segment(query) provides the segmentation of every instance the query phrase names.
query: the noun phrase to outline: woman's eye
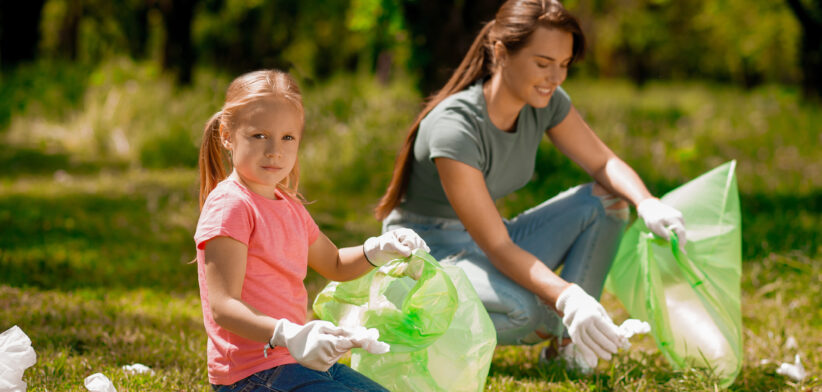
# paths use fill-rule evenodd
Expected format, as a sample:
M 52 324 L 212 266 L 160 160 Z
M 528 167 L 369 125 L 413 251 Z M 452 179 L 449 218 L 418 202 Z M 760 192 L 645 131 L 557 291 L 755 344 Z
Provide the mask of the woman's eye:
M 538 63 L 537 62 L 537 66 L 540 68 L 547 68 L 548 66 L 548 64 Z

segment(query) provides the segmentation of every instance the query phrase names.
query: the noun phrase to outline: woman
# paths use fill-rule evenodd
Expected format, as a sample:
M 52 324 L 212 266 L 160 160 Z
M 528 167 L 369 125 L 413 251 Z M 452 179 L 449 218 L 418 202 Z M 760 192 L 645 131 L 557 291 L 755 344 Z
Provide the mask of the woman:
M 653 197 L 637 174 L 599 139 L 580 116 L 561 86 L 570 65 L 581 57 L 585 41 L 578 21 L 554 0 L 509 0 L 502 5 L 494 20 L 484 26 L 457 70 L 418 116 L 397 159 L 391 182 L 375 212 L 385 231 L 407 226 L 422 235 L 435 257 L 464 269 L 494 322 L 500 344 L 533 344 L 562 335 L 560 353 L 572 364 L 594 368 L 598 357 L 607 360 L 624 343 L 611 319 L 597 301 L 629 213 L 629 202 L 637 206 L 638 214 L 655 234 L 668 240 L 672 230 L 684 245 L 685 231 L 681 213 Z M 558 149 L 592 176 L 595 182 L 572 188 L 512 219 L 502 219 L 493 201 L 523 187 L 532 176 L 536 154 L 543 132 Z M 561 276 L 552 271 L 562 266 Z

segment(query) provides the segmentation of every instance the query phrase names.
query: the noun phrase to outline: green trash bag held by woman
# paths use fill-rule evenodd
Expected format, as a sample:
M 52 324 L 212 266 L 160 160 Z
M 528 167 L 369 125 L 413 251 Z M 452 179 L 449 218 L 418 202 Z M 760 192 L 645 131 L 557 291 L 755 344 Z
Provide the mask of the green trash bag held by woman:
M 606 288 L 617 296 L 627 309 L 631 317 L 649 322 L 657 345 L 674 367 L 680 369 L 692 366 L 712 368 L 724 387 L 729 386 L 740 371 L 742 360 L 742 328 L 740 298 L 741 252 L 741 224 L 739 198 L 734 170 L 737 162 L 731 161 L 716 168 L 666 194 L 661 200 L 683 212 L 687 229 L 686 253 L 680 253 L 675 235 L 670 243 L 654 237 L 641 220 L 635 221 L 625 234 L 607 280 Z
M 313 305 L 315 316 L 342 326 L 376 328 L 380 333 L 379 340 L 390 345 L 390 351 L 385 354 L 371 354 L 361 349 L 352 350 L 351 367 L 393 391 L 483 391 L 496 343 L 496 332 L 489 316 L 463 271 L 456 266 L 442 266 L 426 252 L 418 250 L 407 258 L 394 260 L 362 277 L 348 282 L 330 282 L 318 295 Z

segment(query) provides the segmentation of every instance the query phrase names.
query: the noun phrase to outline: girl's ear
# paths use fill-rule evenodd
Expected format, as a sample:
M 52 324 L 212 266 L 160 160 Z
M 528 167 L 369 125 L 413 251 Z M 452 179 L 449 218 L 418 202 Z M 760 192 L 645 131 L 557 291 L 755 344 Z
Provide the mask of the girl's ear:
M 501 41 L 495 41 L 493 46 L 494 58 L 494 64 L 498 67 L 504 67 L 507 59 L 507 50 L 504 45 Z
M 222 123 L 221 125 L 220 123 L 219 130 L 220 138 L 222 146 L 227 149 L 230 150 L 232 145 L 230 133 L 226 130 Z

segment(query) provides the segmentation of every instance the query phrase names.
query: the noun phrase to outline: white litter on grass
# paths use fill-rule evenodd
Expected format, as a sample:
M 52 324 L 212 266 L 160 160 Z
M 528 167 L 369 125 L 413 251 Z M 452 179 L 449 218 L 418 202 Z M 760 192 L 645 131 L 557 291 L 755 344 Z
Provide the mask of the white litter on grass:
M 785 344 L 785 348 L 790 350 L 791 349 L 797 349 L 798 347 L 798 343 L 796 339 L 792 336 L 789 336 L 786 341 Z
M 627 319 L 617 328 L 621 336 L 622 340 L 621 348 L 626 349 L 630 348 L 631 345 L 628 339 L 632 337 L 637 334 L 645 334 L 650 332 L 651 330 L 649 323 L 636 319 Z
M 34 350 L 31 346 L 31 339 L 16 325 L 0 334 L 0 392 L 25 392 L 27 388 L 27 383 L 22 380 L 24 371 L 36 363 L 36 354 Z
M 795 355 L 795 360 L 794 364 L 786 363 L 782 363 L 776 371 L 776 373 L 787 377 L 791 379 L 796 382 L 800 382 L 806 378 L 807 374 L 801 362 L 799 355 Z
M 122 370 L 127 374 L 130 375 L 149 374 L 153 376 L 156 373 L 152 369 L 145 365 L 138 363 L 134 363 L 134 364 L 122 366 Z
M 96 373 L 89 376 L 84 380 L 84 384 L 87 390 L 91 392 L 117 392 L 117 391 L 113 384 L 106 376 L 101 373 Z

